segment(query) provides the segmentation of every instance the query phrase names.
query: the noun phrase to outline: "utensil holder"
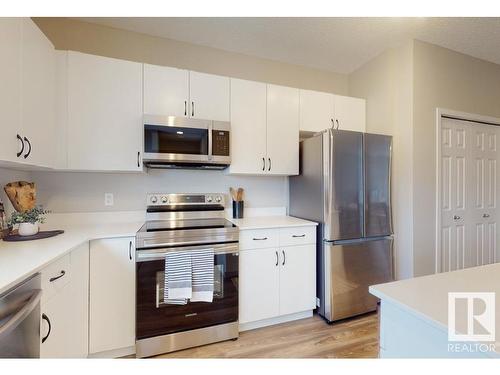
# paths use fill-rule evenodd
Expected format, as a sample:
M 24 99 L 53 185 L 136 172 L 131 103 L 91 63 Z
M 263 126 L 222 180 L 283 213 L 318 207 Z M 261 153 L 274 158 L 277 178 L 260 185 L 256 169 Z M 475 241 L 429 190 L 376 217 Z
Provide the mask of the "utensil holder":
M 243 218 L 244 210 L 244 201 L 233 201 L 232 204 L 233 217 L 234 219 L 238 219 Z

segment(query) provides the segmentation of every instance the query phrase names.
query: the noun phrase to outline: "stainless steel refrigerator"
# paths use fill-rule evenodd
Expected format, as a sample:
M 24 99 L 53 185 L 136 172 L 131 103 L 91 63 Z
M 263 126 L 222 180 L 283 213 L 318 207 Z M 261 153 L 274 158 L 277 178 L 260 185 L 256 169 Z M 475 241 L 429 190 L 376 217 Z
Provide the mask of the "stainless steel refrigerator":
M 289 215 L 319 222 L 317 244 L 317 283 L 318 313 L 330 322 L 376 310 L 377 306 L 377 299 L 368 293 L 368 286 L 393 280 L 393 250 L 391 203 L 391 157 L 392 137 L 382 135 L 340 130 L 328 129 L 300 142 L 300 175 L 289 178 Z

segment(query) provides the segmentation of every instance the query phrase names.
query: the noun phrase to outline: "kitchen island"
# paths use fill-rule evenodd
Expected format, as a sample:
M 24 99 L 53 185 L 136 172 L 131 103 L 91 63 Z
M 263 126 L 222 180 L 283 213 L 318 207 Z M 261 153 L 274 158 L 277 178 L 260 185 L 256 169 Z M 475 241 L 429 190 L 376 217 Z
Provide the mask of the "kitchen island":
M 500 296 L 500 264 L 492 264 L 461 270 L 437 274 L 371 286 L 370 293 L 381 299 L 380 318 L 380 358 L 500 358 Z M 477 297 L 473 303 L 474 309 L 468 309 L 466 296 L 462 295 L 449 306 L 456 306 L 454 317 L 456 323 L 450 326 L 457 327 L 454 331 L 457 335 L 472 334 L 484 334 L 493 333 L 491 341 L 470 337 L 468 342 L 462 335 L 455 341 L 450 341 L 448 335 L 448 300 L 451 293 L 473 293 L 494 293 L 497 297 L 494 304 L 489 304 Z M 493 327 L 481 321 L 481 315 L 487 311 L 493 313 Z M 473 330 L 467 328 L 468 311 L 475 315 L 475 319 L 471 319 Z M 496 338 L 493 331 L 497 333 Z M 482 322 L 482 326 L 477 323 Z

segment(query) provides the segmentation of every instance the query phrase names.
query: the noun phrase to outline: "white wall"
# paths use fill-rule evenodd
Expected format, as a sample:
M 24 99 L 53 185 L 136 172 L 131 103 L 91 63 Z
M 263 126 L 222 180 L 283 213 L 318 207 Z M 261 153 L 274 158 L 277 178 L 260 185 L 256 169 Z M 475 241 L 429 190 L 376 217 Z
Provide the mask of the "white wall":
M 57 172 L 32 172 L 32 179 L 37 185 L 38 201 L 51 211 L 60 213 L 65 212 L 121 211 L 134 210 L 144 210 L 146 206 L 146 194 L 158 192 L 175 193 L 204 193 L 215 192 L 228 193 L 229 187 L 243 187 L 245 191 L 244 199 L 246 207 L 285 207 L 287 202 L 286 183 L 286 177 L 229 176 L 220 171 L 168 170 L 151 170 L 147 173 L 139 174 L 96 173 Z M 104 206 L 104 193 L 114 193 L 114 207 Z
M 412 188 L 412 142 L 411 138 L 412 130 L 413 79 L 413 42 L 410 41 L 402 46 L 386 51 L 351 74 L 349 78 L 350 95 L 365 98 L 367 102 L 367 132 L 384 134 L 393 136 L 392 193 L 394 236 L 394 256 L 396 275 L 397 279 L 413 277 Z

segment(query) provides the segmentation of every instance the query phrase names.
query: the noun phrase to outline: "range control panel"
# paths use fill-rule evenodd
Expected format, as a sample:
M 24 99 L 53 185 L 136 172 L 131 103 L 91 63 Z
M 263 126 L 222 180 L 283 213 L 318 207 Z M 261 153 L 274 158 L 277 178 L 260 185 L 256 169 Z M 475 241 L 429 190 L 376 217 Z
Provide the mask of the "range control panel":
M 153 194 L 147 194 L 147 205 L 150 206 L 181 205 L 196 205 L 215 204 L 224 206 L 224 194 L 220 193 L 194 194 L 178 194 L 157 193 Z
M 212 132 L 212 155 L 217 156 L 229 156 L 230 152 L 229 148 L 230 138 L 229 131 L 219 130 L 214 129 Z

